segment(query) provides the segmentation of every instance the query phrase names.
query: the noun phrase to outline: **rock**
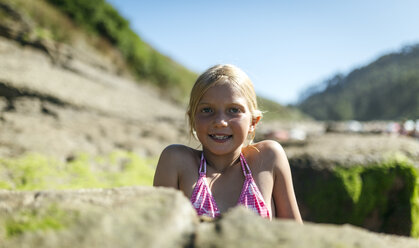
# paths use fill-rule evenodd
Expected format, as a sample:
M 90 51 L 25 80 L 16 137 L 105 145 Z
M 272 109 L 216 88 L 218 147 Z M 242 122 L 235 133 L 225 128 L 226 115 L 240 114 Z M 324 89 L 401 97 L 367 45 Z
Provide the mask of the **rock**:
M 160 99 L 157 91 L 144 84 L 139 84 L 106 71 L 84 57 L 76 56 L 63 65 L 52 62 L 44 51 L 28 46 L 21 46 L 16 42 L 0 37 L 0 51 L 2 55 L 0 62 L 0 156 L 19 156 L 26 152 L 35 152 L 61 159 L 80 153 L 88 153 L 94 155 L 104 155 L 117 150 L 125 150 L 132 151 L 144 156 L 158 156 L 165 147 L 173 143 L 192 144 L 188 138 L 183 109 L 164 99 Z M 76 55 L 81 53 L 68 48 Z
M 334 225 L 306 223 L 302 225 L 293 221 L 281 220 L 268 221 L 259 217 L 242 207 L 238 207 L 223 216 L 220 220 L 213 223 L 204 223 L 200 225 L 197 231 L 195 241 L 196 247 L 204 248 L 209 247 L 213 248 L 220 247 L 255 247 L 259 248 L 268 247 L 277 247 L 290 248 L 297 247 L 322 248 L 345 247 L 370 248 L 374 247 L 385 248 L 393 248 L 397 247 L 410 248 L 419 247 L 419 241 L 417 240 L 395 236 L 372 233 L 362 229 L 348 225 L 338 226 Z
M 416 192 L 418 187 L 416 183 L 418 179 L 417 171 L 419 158 L 419 143 L 413 139 L 405 137 L 394 137 L 383 135 L 355 135 L 330 134 L 314 138 L 306 147 L 285 147 L 286 152 L 289 156 L 296 196 L 303 219 L 320 223 L 330 223 L 341 224 L 348 223 L 366 228 L 372 231 L 419 237 L 419 220 L 415 217 L 419 212 L 419 200 Z
M 419 167 L 419 142 L 413 138 L 407 137 L 397 137 L 389 135 L 347 134 L 325 134 L 310 137 L 306 145 L 302 147 L 285 147 L 286 154 L 290 159 L 304 157 L 311 157 L 312 162 L 315 160 L 321 163 L 315 163 L 322 168 L 330 168 L 337 165 L 349 167 L 352 165 L 366 165 L 374 163 L 379 163 L 395 156 L 405 156 Z
M 0 11 L 3 16 L 0 27 L 0 157 L 18 157 L 26 153 L 39 153 L 63 160 L 81 153 L 88 153 L 92 155 L 105 155 L 117 150 L 127 150 L 146 156 L 156 157 L 168 145 L 173 143 L 194 144 L 189 142 L 184 118 L 185 108 L 161 97 L 159 91 L 148 84 L 136 82 L 123 69 L 120 52 L 115 49 L 109 48 L 106 53 L 100 52 L 82 37 L 78 37 L 71 46 L 48 39 L 38 37 L 36 27 L 14 1 L 3 0 L 0 4 Z M 36 9 L 36 3 L 30 5 Z
M 4 97 L 0 96 L 0 112 L 4 111 L 8 106 L 9 105 L 7 99 Z
M 172 189 L 145 187 L 125 187 L 125 188 L 30 192 L 0 191 L 0 239 L 1 247 L 121 247 L 195 247 L 199 248 L 212 247 L 292 247 L 313 248 L 328 247 L 408 248 L 419 247 L 419 241 L 414 239 L 373 233 L 348 225 L 343 226 L 308 223 L 303 225 L 287 220 L 267 220 L 261 218 L 243 207 L 237 207 L 222 215 L 221 219 L 199 223 L 196 214 L 187 198 L 180 192 Z
M 88 190 L 66 191 L 16 192 L 0 191 L 0 204 L 1 239 L 2 247 L 157 247 L 188 247 L 192 241 L 192 235 L 198 222 L 195 212 L 185 197 L 179 192 L 171 189 L 144 187 L 131 187 L 127 188 Z

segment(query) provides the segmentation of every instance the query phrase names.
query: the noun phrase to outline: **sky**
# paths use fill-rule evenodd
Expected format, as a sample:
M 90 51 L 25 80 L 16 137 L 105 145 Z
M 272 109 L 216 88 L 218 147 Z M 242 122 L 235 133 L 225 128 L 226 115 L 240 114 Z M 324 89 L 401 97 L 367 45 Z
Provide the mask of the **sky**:
M 209 1 L 189 0 L 155 0 L 151 1 L 139 0 L 105 0 L 116 8 L 122 16 L 129 20 L 132 29 L 145 41 L 160 52 L 198 74 L 215 64 L 235 64 L 244 70 L 252 80 L 257 94 L 283 104 L 295 104 L 301 92 L 309 87 L 320 83 L 338 73 L 346 74 L 356 68 L 364 66 L 387 53 L 399 51 L 403 46 L 419 43 L 419 0 L 353 0 L 349 1 L 329 0 L 304 1 L 300 0 L 287 1 L 283 0 L 213 0 Z

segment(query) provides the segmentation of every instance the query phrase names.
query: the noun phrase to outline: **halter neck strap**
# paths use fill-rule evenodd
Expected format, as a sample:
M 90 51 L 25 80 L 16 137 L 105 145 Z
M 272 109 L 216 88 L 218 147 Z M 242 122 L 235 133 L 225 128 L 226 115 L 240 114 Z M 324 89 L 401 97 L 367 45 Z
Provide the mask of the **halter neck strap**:
M 205 174 L 206 176 L 206 161 L 204 157 L 204 153 L 202 151 L 200 165 L 199 170 L 199 174 Z M 202 170 L 203 168 L 203 172 Z
M 249 167 L 245 159 L 243 154 L 241 152 L 240 155 L 240 159 L 241 165 L 243 172 L 244 176 L 246 177 L 252 174 L 251 173 L 251 172 Z
M 245 177 L 251 175 L 251 171 L 245 159 L 243 154 L 241 152 L 240 155 L 240 161 L 243 173 Z M 206 160 L 204 156 L 204 155 L 203 151 L 201 154 L 201 158 L 199 170 L 199 174 L 205 174 L 206 176 L 206 169 L 207 165 Z

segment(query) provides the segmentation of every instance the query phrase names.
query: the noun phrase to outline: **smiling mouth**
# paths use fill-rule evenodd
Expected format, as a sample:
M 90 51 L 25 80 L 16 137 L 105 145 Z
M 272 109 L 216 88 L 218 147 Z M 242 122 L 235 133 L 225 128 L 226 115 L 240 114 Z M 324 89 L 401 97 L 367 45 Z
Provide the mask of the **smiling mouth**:
M 216 140 L 223 141 L 228 139 L 232 137 L 232 135 L 222 135 L 210 134 L 209 136 L 214 139 Z

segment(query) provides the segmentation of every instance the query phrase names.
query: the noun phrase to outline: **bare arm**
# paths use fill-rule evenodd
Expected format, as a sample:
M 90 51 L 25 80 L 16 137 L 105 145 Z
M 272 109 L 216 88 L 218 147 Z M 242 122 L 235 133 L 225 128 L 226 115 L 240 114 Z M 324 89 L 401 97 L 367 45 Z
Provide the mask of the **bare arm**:
M 294 219 L 298 222 L 302 223 L 301 215 L 300 214 L 294 191 L 289 163 L 284 150 L 277 142 L 271 143 L 271 147 L 274 157 L 273 156 L 274 166 L 274 179 L 273 198 L 274 198 L 276 214 L 277 218 L 285 218 Z
M 179 171 L 177 165 L 177 157 L 179 156 L 178 152 L 179 148 L 175 145 L 173 145 L 165 148 L 161 154 L 156 170 L 154 177 L 153 186 L 158 186 L 171 187 L 177 189 L 179 189 L 178 175 Z

